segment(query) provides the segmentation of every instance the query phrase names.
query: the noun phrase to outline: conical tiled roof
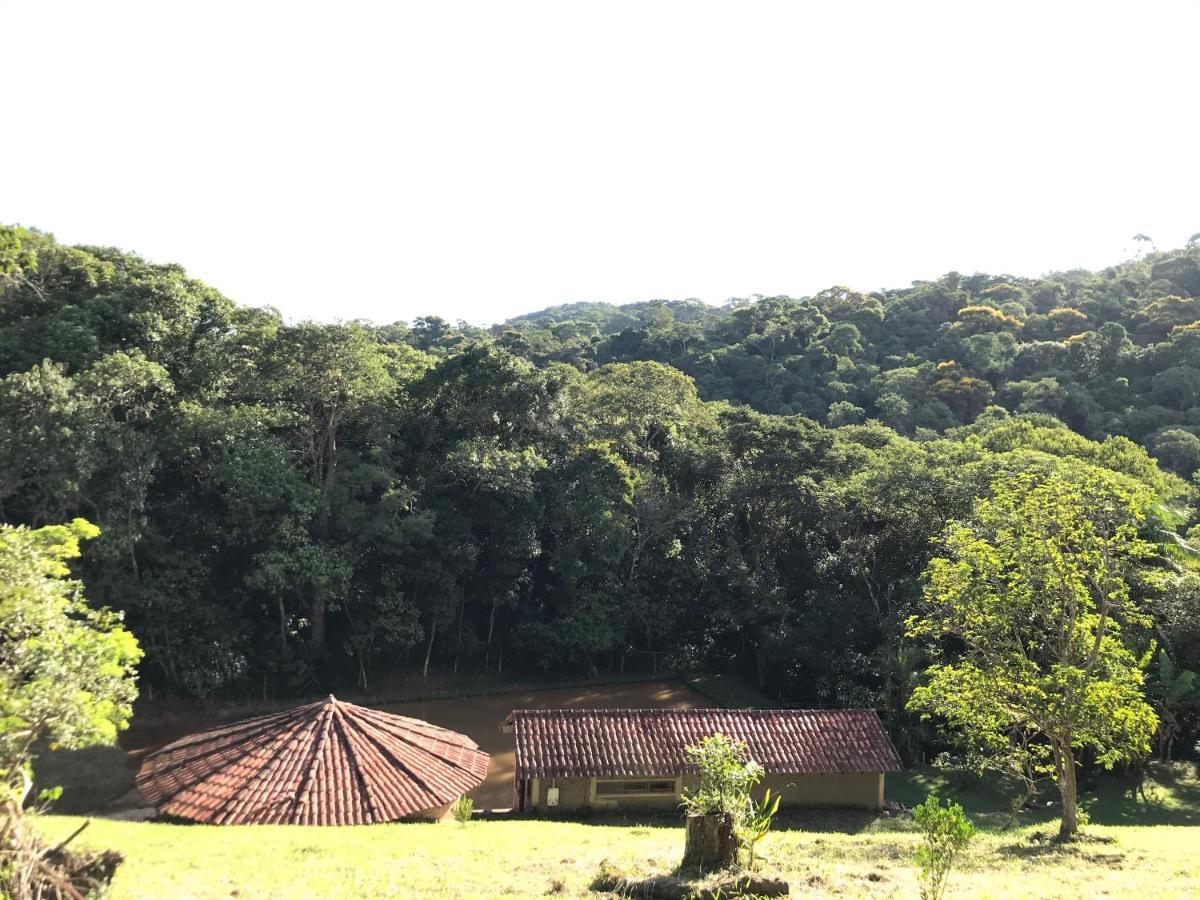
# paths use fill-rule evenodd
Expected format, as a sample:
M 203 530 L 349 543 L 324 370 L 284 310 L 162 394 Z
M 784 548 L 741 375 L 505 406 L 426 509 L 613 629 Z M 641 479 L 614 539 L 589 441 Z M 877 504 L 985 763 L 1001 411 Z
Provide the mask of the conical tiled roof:
M 253 718 L 181 739 L 148 756 L 137 777 L 138 787 L 151 803 L 168 815 L 213 824 L 269 824 L 344 825 L 386 822 L 446 804 L 480 784 L 487 772 L 488 755 L 466 736 L 419 721 L 343 702 L 330 698 L 280 713 Z

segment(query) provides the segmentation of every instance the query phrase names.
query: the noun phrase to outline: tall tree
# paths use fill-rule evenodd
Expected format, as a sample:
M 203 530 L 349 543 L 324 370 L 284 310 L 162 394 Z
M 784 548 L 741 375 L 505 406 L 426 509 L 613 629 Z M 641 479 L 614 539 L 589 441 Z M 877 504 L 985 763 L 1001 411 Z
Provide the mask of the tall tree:
M 1020 474 L 995 481 L 991 496 L 978 502 L 970 519 L 951 523 L 941 540 L 942 554 L 929 562 L 924 611 L 909 620 L 909 635 L 932 639 L 941 659 L 927 670 L 925 683 L 913 690 L 910 707 L 943 718 L 975 748 L 1023 770 L 1053 774 L 1062 799 L 1060 838 L 1069 841 L 1078 830 L 1076 770 L 1078 751 L 1090 748 L 1104 767 L 1147 752 L 1157 723 L 1143 690 L 1143 673 L 1132 641 L 1151 624 L 1139 592 L 1157 579 L 1147 566 L 1155 549 L 1138 535 L 1154 497 L 1143 487 L 1112 473 L 1077 464 L 1061 463 L 1042 475 Z
M 316 494 L 316 508 L 310 528 L 310 541 L 296 548 L 299 569 L 310 587 L 309 636 L 313 650 L 322 650 L 326 637 L 326 614 L 330 598 L 346 587 L 348 559 L 333 539 L 333 509 L 339 471 L 339 440 L 350 425 L 378 414 L 384 400 L 397 388 L 389 350 L 362 324 L 324 325 L 304 323 L 282 330 L 273 361 L 273 378 L 293 416 L 293 448 L 307 470 Z

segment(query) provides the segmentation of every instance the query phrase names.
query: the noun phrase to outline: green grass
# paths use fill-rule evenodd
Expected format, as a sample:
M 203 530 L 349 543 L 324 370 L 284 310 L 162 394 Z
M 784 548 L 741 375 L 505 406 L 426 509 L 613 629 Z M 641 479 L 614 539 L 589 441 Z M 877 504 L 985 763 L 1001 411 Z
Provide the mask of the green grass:
M 117 848 L 127 855 L 113 887 L 112 899 L 179 897 L 200 898 L 471 897 L 594 896 L 589 887 L 603 866 L 633 879 L 671 872 L 682 854 L 683 832 L 678 820 L 562 822 L 530 820 L 476 820 L 467 825 L 410 823 L 358 828 L 219 827 L 95 820 L 77 841 L 96 848 Z M 1084 842 L 1063 848 L 1044 840 L 1053 832 L 1054 808 L 1021 814 L 1011 813 L 1009 796 L 992 781 L 955 786 L 945 774 L 929 770 L 890 779 L 889 796 L 912 805 L 931 790 L 959 799 L 982 830 L 959 870 L 951 876 L 950 896 L 1007 898 L 1153 895 L 1157 898 L 1195 896 L 1200 882 L 1200 783 L 1194 763 L 1155 768 L 1145 802 L 1132 794 L 1130 783 L 1114 777 L 1103 779 L 1083 799 L 1093 821 Z M 916 884 L 910 860 L 917 838 L 910 820 L 831 811 L 794 814 L 765 839 L 763 873 L 788 879 L 794 894 L 858 897 L 916 896 Z M 54 814 L 38 821 L 49 838 L 63 838 L 83 820 Z
M 540 821 L 475 821 L 464 827 L 454 823 L 398 824 L 358 828 L 214 827 L 95 820 L 78 840 L 91 846 L 118 848 L 128 856 L 113 885 L 112 899 L 180 897 L 205 898 L 250 897 L 259 898 L 585 896 L 603 863 L 633 878 L 669 872 L 681 856 L 683 832 L 680 826 L 612 825 Z M 1180 826 L 1104 826 L 1089 831 L 1106 842 L 1093 841 L 1062 849 L 1029 839 L 1037 827 L 982 834 L 959 870 L 951 876 L 951 897 L 1036 897 L 1133 896 L 1152 892 L 1156 898 L 1193 896 L 1200 881 L 1200 828 Z M 909 860 L 917 837 L 912 831 L 869 830 L 855 834 L 790 830 L 773 833 L 763 843 L 765 872 L 787 878 L 794 892 L 860 897 L 915 896 L 916 885 Z M 40 823 L 49 838 L 64 836 L 82 820 L 52 815 Z

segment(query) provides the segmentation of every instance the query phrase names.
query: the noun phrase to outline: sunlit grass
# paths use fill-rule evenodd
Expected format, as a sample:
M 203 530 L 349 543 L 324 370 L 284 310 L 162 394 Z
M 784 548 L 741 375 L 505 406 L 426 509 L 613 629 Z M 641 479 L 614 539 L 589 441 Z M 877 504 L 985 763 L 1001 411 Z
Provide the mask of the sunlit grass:
M 112 898 L 260 898 L 586 896 L 602 865 L 633 879 L 670 872 L 680 860 L 684 841 L 681 823 L 668 817 L 635 824 L 623 821 L 561 822 L 529 820 L 475 820 L 463 827 L 452 822 L 397 824 L 357 828 L 219 827 L 95 819 L 78 840 L 95 848 L 117 848 L 127 856 L 114 884 Z M 1196 897 L 1200 891 L 1200 782 L 1194 763 L 1155 768 L 1141 796 L 1131 780 L 1109 775 L 1085 786 L 1081 802 L 1094 821 L 1082 843 L 1062 848 L 1044 839 L 1054 831 L 1055 806 L 1018 814 L 1011 809 L 1012 791 L 994 780 L 974 781 L 930 769 L 889 778 L 888 795 L 911 806 L 931 791 L 960 800 L 982 832 L 951 879 L 951 897 L 1072 897 L 1113 896 Z M 911 857 L 917 838 L 910 820 L 850 812 L 810 811 L 781 816 L 776 830 L 763 841 L 764 873 L 788 879 L 794 894 L 876 897 L 917 895 Z M 49 838 L 63 838 L 84 820 L 55 814 L 39 820 Z
M 671 871 L 682 855 L 683 831 L 678 825 L 609 825 L 540 821 L 475 821 L 464 827 L 451 823 L 389 825 L 357 828 L 215 827 L 96 820 L 79 840 L 96 847 L 115 847 L 128 856 L 113 886 L 112 899 L 182 897 L 209 898 L 233 896 L 263 898 L 585 896 L 602 863 L 634 878 Z M 1200 880 L 1200 826 L 1093 826 L 1089 841 L 1062 849 L 1037 839 L 1047 829 L 1036 825 L 1000 832 L 983 832 L 951 881 L 951 896 L 997 898 L 1115 896 L 1195 897 Z M 856 833 L 781 830 L 763 841 L 764 872 L 788 879 L 795 893 L 854 896 L 916 896 L 910 857 L 918 836 L 910 830 L 867 830 Z M 79 824 L 77 817 L 51 817 L 42 820 L 48 837 L 63 836 Z

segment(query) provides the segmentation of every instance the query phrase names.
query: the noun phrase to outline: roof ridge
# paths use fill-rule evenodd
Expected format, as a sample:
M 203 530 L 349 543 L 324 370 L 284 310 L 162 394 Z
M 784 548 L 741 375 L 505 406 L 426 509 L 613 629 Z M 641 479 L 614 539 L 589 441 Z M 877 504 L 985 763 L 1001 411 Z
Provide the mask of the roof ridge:
M 293 813 L 302 806 L 307 810 L 307 794 L 311 785 L 313 777 L 316 773 L 332 724 L 333 717 L 338 713 L 336 703 L 330 694 L 329 700 L 323 703 L 318 712 L 319 719 L 314 724 L 320 726 L 319 734 L 312 742 L 312 747 L 306 768 L 299 784 L 289 805 L 290 809 Z
M 354 719 L 339 713 L 335 722 L 335 728 L 339 731 L 345 748 L 347 763 L 353 776 L 358 783 L 366 801 L 368 812 L 374 817 L 378 816 L 381 808 L 374 795 L 374 791 L 367 779 L 358 758 L 358 751 L 350 734 L 350 728 Z
M 244 781 L 244 790 L 238 794 L 232 794 L 218 806 L 218 820 L 231 818 L 241 806 L 246 805 L 255 795 L 253 789 L 260 784 L 269 785 L 278 780 L 279 771 L 287 772 L 287 758 L 282 751 L 294 740 L 299 738 L 307 730 L 312 728 L 314 724 L 313 717 L 306 715 L 295 715 L 288 720 L 288 726 L 284 729 L 272 740 L 263 742 L 262 747 L 271 751 L 270 755 L 251 777 Z M 256 810 L 271 809 L 287 801 L 285 796 L 270 802 L 262 802 L 252 808 Z

